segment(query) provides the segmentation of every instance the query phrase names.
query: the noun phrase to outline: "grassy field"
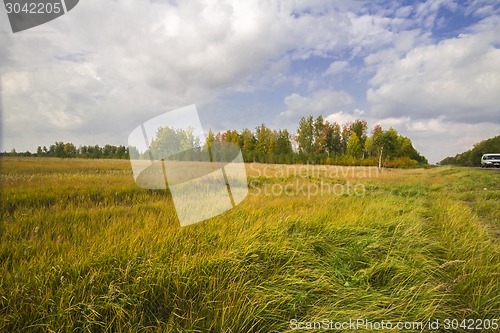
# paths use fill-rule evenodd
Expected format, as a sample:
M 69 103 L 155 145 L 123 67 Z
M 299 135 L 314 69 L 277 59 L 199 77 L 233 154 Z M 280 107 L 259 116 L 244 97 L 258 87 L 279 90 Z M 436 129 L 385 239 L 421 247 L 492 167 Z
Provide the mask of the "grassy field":
M 442 167 L 429 169 L 385 170 L 379 174 L 376 169 L 316 166 L 247 165 L 250 195 L 234 209 L 204 222 L 181 228 L 177 220 L 172 200 L 166 192 L 141 189 L 135 185 L 128 161 L 112 160 L 1 158 L 0 289 L 0 332 L 32 331 L 41 332 L 288 332 L 308 322 L 331 320 L 337 322 L 362 319 L 372 322 L 424 322 L 440 320 L 440 332 L 462 332 L 464 328 L 446 329 L 444 325 L 446 319 L 500 320 L 500 173 L 493 170 Z M 377 332 L 396 331 L 383 328 Z M 358 331 L 375 331 L 364 327 Z

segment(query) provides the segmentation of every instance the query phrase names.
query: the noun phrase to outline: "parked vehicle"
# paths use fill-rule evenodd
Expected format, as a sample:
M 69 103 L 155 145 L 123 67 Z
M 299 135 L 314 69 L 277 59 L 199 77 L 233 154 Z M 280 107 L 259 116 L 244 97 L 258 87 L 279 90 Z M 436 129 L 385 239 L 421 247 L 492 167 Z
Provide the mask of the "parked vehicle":
M 481 162 L 481 166 L 482 168 L 493 167 L 500 167 L 500 153 L 490 153 L 482 155 Z

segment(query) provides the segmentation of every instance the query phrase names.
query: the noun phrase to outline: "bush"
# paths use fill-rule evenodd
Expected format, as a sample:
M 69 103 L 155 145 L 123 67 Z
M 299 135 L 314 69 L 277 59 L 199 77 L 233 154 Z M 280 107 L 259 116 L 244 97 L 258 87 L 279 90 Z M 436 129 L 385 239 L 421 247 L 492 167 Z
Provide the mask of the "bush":
M 408 157 L 401 157 L 397 158 L 387 162 L 384 166 L 391 168 L 403 168 L 408 167 L 406 168 L 416 167 L 418 164 L 418 162 Z
M 364 159 L 363 159 L 359 161 L 361 166 L 378 166 L 378 159 L 374 157 L 369 157 Z

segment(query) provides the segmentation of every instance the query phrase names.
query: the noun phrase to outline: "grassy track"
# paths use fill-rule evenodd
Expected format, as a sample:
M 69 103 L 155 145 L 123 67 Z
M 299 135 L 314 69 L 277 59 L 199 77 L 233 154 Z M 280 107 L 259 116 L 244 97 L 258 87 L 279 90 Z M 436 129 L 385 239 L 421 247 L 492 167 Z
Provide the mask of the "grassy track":
M 372 321 L 420 321 L 454 319 L 500 319 L 500 173 L 490 170 L 451 168 L 376 171 L 365 168 L 304 167 L 272 165 L 248 165 L 250 195 L 235 209 L 204 222 L 182 228 L 178 225 L 172 201 L 166 192 L 141 189 L 134 184 L 128 161 L 106 160 L 1 158 L 2 193 L 0 235 L 0 332 L 30 331 L 37 332 L 178 332 L 292 332 L 290 320 L 307 321 L 365 319 Z M 358 193 L 347 191 L 357 185 Z

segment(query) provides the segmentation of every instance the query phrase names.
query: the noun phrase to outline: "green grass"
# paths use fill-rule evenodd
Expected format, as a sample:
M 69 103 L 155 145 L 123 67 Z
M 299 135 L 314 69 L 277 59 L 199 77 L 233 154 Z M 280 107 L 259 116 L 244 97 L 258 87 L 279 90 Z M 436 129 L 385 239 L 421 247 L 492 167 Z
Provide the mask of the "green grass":
M 172 199 L 166 192 L 141 189 L 135 185 L 128 161 L 109 160 L 1 158 L 1 178 L 2 188 L 0 236 L 0 331 L 67 332 L 283 332 L 292 331 L 289 320 L 307 321 L 365 319 L 372 321 L 420 321 L 452 319 L 500 319 L 500 200 L 499 173 L 492 170 L 449 168 L 386 170 L 378 174 L 375 169 L 359 168 L 307 167 L 298 174 L 288 173 L 294 166 L 272 165 L 253 165 L 249 168 L 250 195 L 234 209 L 204 222 L 182 228 L 177 221 Z M 295 185 L 308 188 L 347 183 L 365 188 L 363 195 L 320 193 L 313 195 L 296 190 Z M 279 195 L 269 195 L 271 186 L 293 184 Z

